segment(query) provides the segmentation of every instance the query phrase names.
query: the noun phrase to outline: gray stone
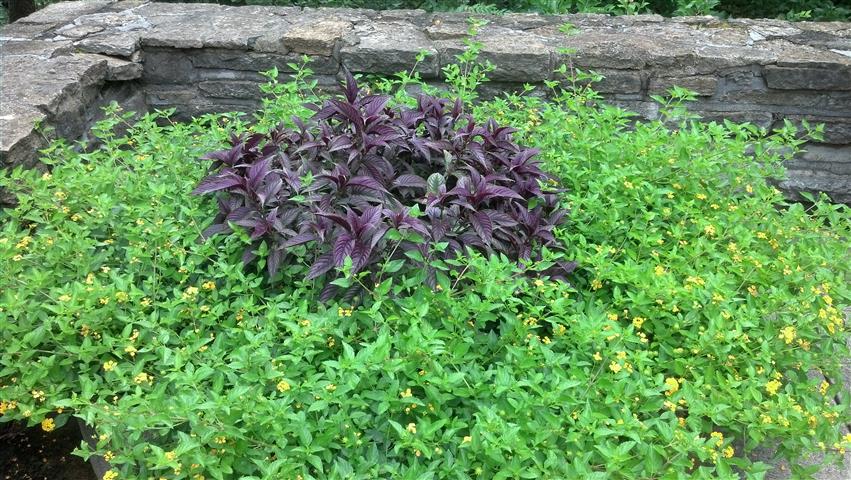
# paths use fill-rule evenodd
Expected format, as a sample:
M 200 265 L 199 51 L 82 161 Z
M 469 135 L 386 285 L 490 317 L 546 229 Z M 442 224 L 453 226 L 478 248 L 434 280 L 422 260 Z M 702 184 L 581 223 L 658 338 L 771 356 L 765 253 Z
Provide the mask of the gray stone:
M 129 57 L 139 50 L 140 43 L 138 34 L 128 33 L 118 34 L 110 32 L 110 33 L 89 36 L 74 43 L 75 47 L 82 52 L 93 53 L 123 57 Z
M 144 71 L 143 76 L 146 82 L 155 84 L 162 83 L 169 83 L 180 84 L 193 82 L 196 79 L 195 68 L 188 52 L 183 50 L 157 49 L 149 49 L 144 52 L 143 59 L 143 63 Z
M 143 73 L 143 67 L 141 63 L 114 58 L 107 58 L 107 69 L 106 80 L 111 81 L 125 81 L 139 79 Z
M 198 88 L 206 97 L 219 98 L 229 98 L 256 99 L 260 97 L 261 93 L 257 82 L 237 81 L 206 81 L 198 83 Z
M 69 24 L 58 29 L 54 32 L 61 37 L 71 39 L 79 39 L 89 35 L 98 33 L 104 30 L 107 27 L 99 25 L 83 25 Z
M 487 75 L 494 81 L 520 81 L 520 83 L 533 83 L 548 79 L 552 76 L 551 49 L 536 35 L 485 26 L 476 40 L 482 43 L 479 61 L 490 62 L 495 66 L 495 70 Z M 466 46 L 456 41 L 439 41 L 435 43 L 440 53 L 441 65 L 456 62 L 456 56 L 462 53 Z
M 851 67 L 833 66 L 829 68 L 791 68 L 775 66 L 765 66 L 764 75 L 768 87 L 777 89 L 792 90 L 851 90 Z
M 225 49 L 205 49 L 198 51 L 193 51 L 188 57 L 195 68 L 225 68 L 233 70 L 256 72 L 267 71 L 274 67 L 283 72 L 290 72 L 294 70 L 287 64 L 296 63 L 301 63 L 301 55 L 295 54 L 280 54 L 249 52 Z M 316 56 L 311 58 L 310 69 L 319 74 L 332 74 L 338 71 L 339 65 L 333 58 Z
M 37 130 L 36 125 L 41 125 L 46 119 L 46 115 L 37 108 L 23 104 L 3 101 L 0 105 L 0 167 L 19 165 L 29 168 L 33 166 L 35 159 L 34 151 L 45 146 L 46 142 Z
M 716 121 L 722 124 L 725 119 L 735 123 L 751 123 L 761 128 L 769 129 L 773 123 L 773 116 L 770 112 L 750 111 L 708 111 L 695 109 L 694 112 L 700 116 L 703 121 L 708 122 Z
M 624 70 L 596 70 L 597 73 L 601 74 L 604 78 L 599 82 L 593 84 L 591 88 L 600 93 L 621 94 L 638 93 L 642 92 L 643 86 L 643 80 L 640 71 Z
M 666 94 L 669 89 L 676 86 L 688 89 L 696 92 L 698 96 L 711 96 L 715 94 L 718 84 L 718 78 L 714 76 L 708 76 L 703 75 L 699 76 L 669 77 L 659 77 L 651 78 L 648 88 L 649 94 Z
M 38 56 L 48 58 L 69 54 L 72 50 L 72 42 L 65 40 L 55 40 L 13 41 L 0 40 L 0 51 L 2 51 L 3 57 L 24 56 Z
M 437 50 L 423 32 L 411 25 L 403 23 L 389 23 L 376 25 L 358 26 L 354 31 L 350 44 L 343 47 L 340 54 L 342 63 L 352 71 L 385 74 L 392 74 L 410 69 L 416 62 L 416 58 L 421 50 L 429 54 L 418 68 L 423 78 L 436 78 L 438 69 Z
M 22 23 L 59 23 L 63 22 L 70 23 L 73 19 L 87 14 L 96 12 L 109 5 L 110 0 L 78 0 L 80 1 L 59 2 L 51 4 L 18 21 Z
M 191 48 L 207 48 L 246 49 L 258 39 L 272 31 L 285 30 L 289 22 L 283 17 L 265 14 L 260 10 L 247 10 L 243 12 L 237 9 L 229 8 L 213 5 L 205 5 L 205 9 L 195 9 L 181 14 L 166 15 L 149 18 L 153 26 L 142 35 L 142 44 L 146 46 L 168 47 L 184 49 Z M 190 22 L 194 28 L 185 28 Z
M 0 40 L 28 40 L 39 39 L 56 26 L 56 23 L 32 23 L 14 22 L 16 23 L 7 24 L 0 28 Z
M 334 53 L 335 46 L 342 40 L 343 36 L 352 29 L 352 23 L 345 21 L 322 19 L 314 21 L 301 22 L 286 30 L 283 35 L 283 44 L 288 50 L 298 54 L 317 55 L 329 57 Z

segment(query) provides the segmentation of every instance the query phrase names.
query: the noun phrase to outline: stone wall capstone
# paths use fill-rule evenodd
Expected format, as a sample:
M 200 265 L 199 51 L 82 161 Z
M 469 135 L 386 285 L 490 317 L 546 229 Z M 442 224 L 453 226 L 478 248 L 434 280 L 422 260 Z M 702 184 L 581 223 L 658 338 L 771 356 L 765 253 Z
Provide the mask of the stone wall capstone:
M 209 112 L 250 111 L 260 106 L 261 72 L 274 67 L 286 75 L 302 55 L 311 55 L 319 86 L 334 86 L 343 66 L 355 72 L 390 74 L 410 69 L 421 50 L 430 54 L 417 68 L 426 81 L 440 83 L 442 68 L 464 49 L 469 13 L 429 13 L 419 10 L 376 11 L 372 10 L 158 3 L 135 0 L 92 0 L 56 3 L 0 30 L 0 166 L 38 167 L 38 149 L 57 136 L 74 139 L 83 135 L 104 105 L 113 100 L 130 110 L 143 111 L 155 108 L 175 108 L 178 119 Z M 788 121 L 826 124 L 824 139 L 788 164 L 789 178 L 779 185 L 788 192 L 825 191 L 837 202 L 851 203 L 851 23 L 792 23 L 776 20 L 722 20 L 711 17 L 683 17 L 668 19 L 655 15 L 616 17 L 594 14 L 543 16 L 535 14 L 509 14 L 501 16 L 474 15 L 490 22 L 480 30 L 481 57 L 497 65 L 485 90 L 492 93 L 557 78 L 553 71 L 563 63 L 600 72 L 606 77 L 596 88 L 607 101 L 652 119 L 658 116 L 658 105 L 650 98 L 676 85 L 695 90 L 700 97 L 690 108 L 707 120 L 747 121 L 769 129 Z M 567 22 L 575 27 L 569 36 L 559 29 Z

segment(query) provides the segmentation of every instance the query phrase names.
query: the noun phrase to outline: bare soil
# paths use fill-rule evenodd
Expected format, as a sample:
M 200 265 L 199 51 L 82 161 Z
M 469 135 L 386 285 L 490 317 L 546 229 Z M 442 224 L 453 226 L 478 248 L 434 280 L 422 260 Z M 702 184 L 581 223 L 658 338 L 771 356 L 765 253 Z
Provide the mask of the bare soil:
M 81 443 L 81 436 L 75 421 L 69 421 L 64 426 L 49 433 L 36 426 L 28 429 L 24 424 L 15 422 L 0 423 L 0 480 L 97 480 L 89 463 L 71 453 Z

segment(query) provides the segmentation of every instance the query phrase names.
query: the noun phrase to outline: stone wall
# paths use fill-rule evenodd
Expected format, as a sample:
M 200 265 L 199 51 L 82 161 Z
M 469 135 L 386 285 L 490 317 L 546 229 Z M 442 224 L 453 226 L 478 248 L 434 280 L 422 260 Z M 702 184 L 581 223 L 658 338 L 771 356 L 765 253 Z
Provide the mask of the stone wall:
M 175 107 L 180 117 L 215 111 L 249 111 L 259 106 L 261 72 L 275 66 L 283 73 L 292 72 L 288 65 L 309 54 L 320 85 L 332 86 L 343 65 L 355 72 L 390 74 L 411 68 L 420 50 L 430 54 L 417 68 L 428 82 L 440 82 L 440 69 L 464 49 L 468 14 L 277 7 L 229 7 L 207 4 L 179 4 L 96 0 L 57 3 L 0 30 L 0 159 L 3 165 L 37 165 L 37 149 L 54 136 L 75 138 L 84 133 L 102 105 L 114 99 L 134 110 Z M 659 107 L 650 97 L 676 84 L 697 91 L 699 98 L 692 108 L 705 119 L 747 121 L 769 129 L 787 120 L 825 124 L 825 139 L 789 164 L 791 178 L 781 186 L 792 191 L 826 191 L 837 201 L 851 202 L 851 23 L 791 23 L 773 20 L 721 20 L 711 17 L 664 18 L 653 15 L 614 17 L 602 15 L 539 16 L 531 13 L 483 17 L 491 22 L 481 29 L 482 57 L 497 65 L 487 91 L 511 89 L 555 78 L 553 70 L 565 62 L 606 76 L 596 87 L 608 101 L 654 119 Z M 576 26 L 569 36 L 558 28 L 566 22 Z

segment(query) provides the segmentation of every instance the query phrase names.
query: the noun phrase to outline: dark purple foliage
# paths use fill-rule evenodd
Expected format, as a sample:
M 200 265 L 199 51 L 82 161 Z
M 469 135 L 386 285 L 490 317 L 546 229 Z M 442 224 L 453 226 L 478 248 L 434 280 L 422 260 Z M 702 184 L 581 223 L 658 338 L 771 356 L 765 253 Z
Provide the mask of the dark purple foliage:
M 430 262 L 438 258 L 452 258 L 469 247 L 485 253 L 501 253 L 514 260 L 535 258 L 541 246 L 555 246 L 554 227 L 562 222 L 566 212 L 559 208 L 555 180 L 542 171 L 535 157 L 537 150 L 517 145 L 512 139 L 513 128 L 497 125 L 493 119 L 480 126 L 464 111 L 460 102 L 420 95 L 415 109 L 389 108 L 387 96 L 364 94 L 348 72 L 343 97 L 307 106 L 316 112 L 307 124 L 294 117 L 295 130 L 279 126 L 268 133 L 231 137 L 231 148 L 209 154 L 203 158 L 212 160 L 215 173 L 204 179 L 192 193 L 199 194 L 219 193 L 219 214 L 204 236 L 231 232 L 231 224 L 244 228 L 255 242 L 242 257 L 246 263 L 253 261 L 260 242 L 266 241 L 269 253 L 265 261 L 270 277 L 282 266 L 293 261 L 292 252 L 296 247 L 307 244 L 308 280 L 323 277 L 328 285 L 348 257 L 353 271 L 376 272 L 384 261 L 404 259 L 412 266 L 429 272 L 426 283 L 435 284 Z M 569 272 L 574 264 L 566 262 L 550 273 L 557 277 Z M 323 291 L 326 299 L 337 294 L 333 285 Z M 392 240 L 386 237 L 390 230 L 401 233 Z M 439 253 L 432 246 L 446 245 Z

